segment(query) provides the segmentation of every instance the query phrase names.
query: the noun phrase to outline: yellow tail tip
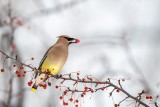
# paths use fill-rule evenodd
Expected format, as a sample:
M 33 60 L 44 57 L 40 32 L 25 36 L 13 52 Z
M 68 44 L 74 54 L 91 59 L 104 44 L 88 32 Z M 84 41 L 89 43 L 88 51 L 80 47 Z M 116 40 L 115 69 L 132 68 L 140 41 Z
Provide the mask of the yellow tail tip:
M 34 88 L 31 89 L 32 92 L 36 92 L 36 89 Z

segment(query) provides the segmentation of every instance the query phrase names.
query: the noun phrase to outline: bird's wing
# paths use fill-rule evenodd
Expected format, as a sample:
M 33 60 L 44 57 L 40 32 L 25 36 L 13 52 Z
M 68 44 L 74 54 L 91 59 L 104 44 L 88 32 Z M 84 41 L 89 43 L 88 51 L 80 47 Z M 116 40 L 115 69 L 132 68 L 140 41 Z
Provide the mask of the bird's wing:
M 41 60 L 41 61 L 39 65 L 38 70 L 41 70 L 41 67 L 47 56 L 49 51 L 53 46 L 51 46 L 46 52 L 42 59 Z M 38 72 L 36 72 L 35 77 L 36 78 L 38 74 Z

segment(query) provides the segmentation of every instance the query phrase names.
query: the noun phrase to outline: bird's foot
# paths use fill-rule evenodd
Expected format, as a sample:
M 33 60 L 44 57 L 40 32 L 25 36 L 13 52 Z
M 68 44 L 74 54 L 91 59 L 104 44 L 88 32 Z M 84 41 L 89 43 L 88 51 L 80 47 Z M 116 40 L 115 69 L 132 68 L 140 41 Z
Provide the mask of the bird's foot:
M 61 78 L 60 77 L 57 73 L 54 77 L 57 79 Z

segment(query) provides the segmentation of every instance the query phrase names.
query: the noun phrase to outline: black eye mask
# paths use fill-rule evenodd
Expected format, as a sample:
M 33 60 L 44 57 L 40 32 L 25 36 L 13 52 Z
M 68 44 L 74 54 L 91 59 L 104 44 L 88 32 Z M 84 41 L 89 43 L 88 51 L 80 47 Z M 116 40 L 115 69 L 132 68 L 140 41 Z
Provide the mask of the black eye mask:
M 75 40 L 74 39 L 74 38 L 65 38 L 69 41 Z

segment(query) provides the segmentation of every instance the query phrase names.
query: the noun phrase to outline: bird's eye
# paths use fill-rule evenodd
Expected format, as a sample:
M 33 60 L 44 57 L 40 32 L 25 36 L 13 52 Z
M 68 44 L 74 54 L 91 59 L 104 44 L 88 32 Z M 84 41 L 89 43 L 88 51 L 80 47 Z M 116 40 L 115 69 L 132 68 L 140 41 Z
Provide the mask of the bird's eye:
M 66 38 L 65 36 L 64 38 L 68 40 L 67 36 Z

